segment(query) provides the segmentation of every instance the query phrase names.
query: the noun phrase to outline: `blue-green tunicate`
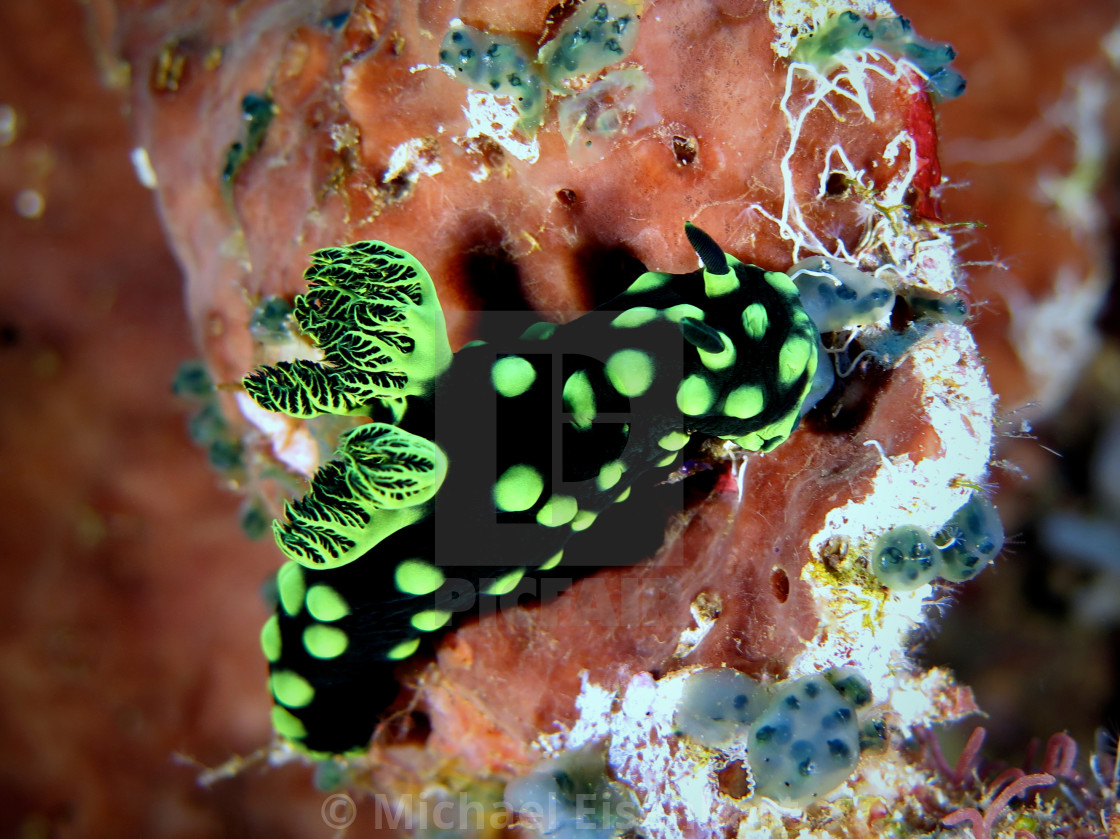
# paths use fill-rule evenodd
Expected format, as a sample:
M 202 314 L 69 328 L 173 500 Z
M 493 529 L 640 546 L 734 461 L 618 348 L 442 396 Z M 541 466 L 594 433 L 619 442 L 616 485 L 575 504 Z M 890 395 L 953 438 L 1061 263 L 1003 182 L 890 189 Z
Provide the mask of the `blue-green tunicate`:
M 250 317 L 249 326 L 249 331 L 253 338 L 263 343 L 280 343 L 292 337 L 288 325 L 292 309 L 291 304 L 281 297 L 271 296 L 262 300 L 254 309 Z
M 871 703 L 872 697 L 871 685 L 855 668 L 845 667 L 828 670 L 822 675 L 839 693 L 857 709 L 863 708 Z
M 720 748 L 745 738 L 749 724 L 759 716 L 768 700 L 767 693 L 759 682 L 739 671 L 729 668 L 714 668 L 698 671 L 691 675 L 685 684 L 675 717 L 675 726 L 681 735 L 704 746 Z
M 1004 542 L 1004 531 L 997 509 L 979 493 L 973 493 L 966 504 L 957 511 L 938 535 L 941 543 L 950 542 L 941 551 L 941 577 L 952 582 L 962 582 L 970 580 L 980 573 L 1002 549 Z
M 949 44 L 927 40 L 917 35 L 906 18 L 894 16 L 874 17 L 863 17 L 853 11 L 846 11 L 827 20 L 822 26 L 798 42 L 791 56 L 796 61 L 814 65 L 821 73 L 829 73 L 841 64 L 845 54 L 873 47 L 908 60 L 926 75 L 928 92 L 940 99 L 952 99 L 964 93 L 965 81 L 961 75 L 948 66 L 957 54 Z
M 844 262 L 830 257 L 812 256 L 792 266 L 787 273 L 798 288 L 804 308 L 822 333 L 832 332 L 875 323 L 888 313 L 893 303 L 894 293 L 887 283 Z
M 613 142 L 619 137 L 656 123 L 660 118 L 651 98 L 652 83 L 643 71 L 633 68 L 610 71 L 600 80 L 580 91 L 560 99 L 557 109 L 559 128 L 573 160 L 579 163 L 588 163 L 600 159 Z
M 967 306 L 961 298 L 955 294 L 941 295 L 914 292 L 907 296 L 907 301 L 917 318 L 925 318 L 958 324 L 963 324 L 967 318 L 968 314 Z
M 876 578 L 886 587 L 899 591 L 911 591 L 932 581 L 941 571 L 941 561 L 937 553 L 933 540 L 927 531 L 911 525 L 904 525 L 892 529 L 878 539 L 873 549 L 871 567 Z
M 809 392 L 802 404 L 800 412 L 803 417 L 818 404 L 832 389 L 836 380 L 836 374 L 833 362 L 819 335 L 818 336 L 818 362 Z
M 539 124 L 544 104 L 544 95 L 540 72 L 519 41 L 510 36 L 491 34 L 457 22 L 451 28 L 443 39 L 439 53 L 440 63 L 454 71 L 456 78 L 470 88 L 485 90 L 497 95 L 510 97 L 521 116 L 520 125 L 533 131 Z
M 819 66 L 823 68 L 830 67 L 835 56 L 849 50 L 857 51 L 871 46 L 874 36 L 870 28 L 861 16 L 851 11 L 846 11 L 830 19 L 820 28 L 808 36 L 799 40 L 791 56 L 794 60 Z
M 539 50 L 538 61 L 543 65 L 546 81 L 553 90 L 565 91 L 564 82 L 572 77 L 597 73 L 604 68 L 620 61 L 632 50 L 637 40 L 638 20 L 634 6 L 625 0 L 608 0 L 604 2 L 586 1 L 565 21 L 555 36 Z
M 816 675 L 793 680 L 775 687 L 770 705 L 751 727 L 748 743 L 748 760 L 755 782 L 755 792 L 784 804 L 807 804 L 833 790 L 847 778 L 856 767 L 860 752 L 860 727 L 853 704 L 822 676 Z
M 519 816 L 519 825 L 535 836 L 557 839 L 613 839 L 637 824 L 640 813 L 634 797 L 628 787 L 608 777 L 604 744 L 592 743 L 582 748 L 564 753 L 560 757 L 539 764 L 528 775 L 511 781 L 506 787 L 504 796 L 507 807 Z

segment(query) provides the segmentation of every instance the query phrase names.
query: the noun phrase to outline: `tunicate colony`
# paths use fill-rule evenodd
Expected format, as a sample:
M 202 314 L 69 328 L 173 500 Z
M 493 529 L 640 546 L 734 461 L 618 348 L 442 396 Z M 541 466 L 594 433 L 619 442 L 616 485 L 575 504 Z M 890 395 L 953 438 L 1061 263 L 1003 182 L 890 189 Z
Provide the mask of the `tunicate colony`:
M 925 530 L 909 525 L 894 528 L 879 538 L 872 551 L 871 569 L 878 581 L 892 590 L 911 591 L 940 577 L 950 582 L 965 582 L 977 576 L 1001 550 L 1004 543 L 1004 531 L 996 508 L 979 493 L 973 493 L 966 504 L 961 507 L 938 533 L 936 540 Z
M 803 306 L 821 334 L 867 326 L 876 323 L 889 313 L 894 301 L 894 293 L 886 282 L 840 260 L 819 256 L 813 256 L 798 262 L 787 271 L 798 289 Z M 803 412 L 807 412 L 831 390 L 835 381 L 835 372 L 832 364 L 823 360 L 828 358 L 823 342 L 818 342 L 818 356 L 823 362 L 818 363 L 811 391 L 803 406 Z
M 825 74 L 841 65 L 844 54 L 870 48 L 876 48 L 909 61 L 925 75 L 927 88 L 930 94 L 940 100 L 949 100 L 960 96 L 965 90 L 965 81 L 960 74 L 949 66 L 957 54 L 949 44 L 930 41 L 920 37 L 913 30 L 909 20 L 903 17 L 864 17 L 850 10 L 830 19 L 817 31 L 799 42 L 792 56 L 793 60 L 814 65 Z
M 805 806 L 836 789 L 856 768 L 861 751 L 881 750 L 887 732 L 879 719 L 862 725 L 857 713 L 872 703 L 870 685 L 852 668 L 838 668 L 817 674 L 766 685 L 734 668 L 718 667 L 697 670 L 687 677 L 673 718 L 677 737 L 696 746 L 718 751 L 746 748 L 755 795 L 768 797 L 784 805 Z M 570 839 L 611 839 L 636 826 L 640 812 L 631 790 L 609 776 L 605 743 L 597 742 L 560 754 L 507 785 L 504 798 L 509 809 L 518 816 L 518 824 L 534 835 Z
M 619 69 L 583 88 L 573 82 L 597 76 L 604 69 L 623 60 L 632 51 L 638 36 L 638 20 L 635 7 L 624 0 L 592 1 L 579 5 L 532 59 L 526 46 L 514 36 L 487 32 L 456 21 L 444 37 L 439 54 L 440 63 L 467 87 L 510 98 L 520 117 L 517 127 L 530 136 L 540 127 L 546 103 L 546 91 L 561 99 L 558 109 L 560 129 L 574 156 L 586 155 L 583 148 L 595 145 L 596 139 L 614 138 L 624 131 L 649 124 L 658 118 L 648 96 L 652 84 L 640 69 Z
M 756 795 L 766 796 L 784 804 L 805 805 L 835 789 L 850 775 L 858 762 L 862 737 L 857 711 L 871 702 L 870 686 L 857 672 L 845 668 L 765 686 L 739 671 L 728 668 L 714 668 L 695 672 L 686 682 L 674 721 L 679 735 L 706 748 L 721 749 L 745 742 Z
M 640 811 L 633 795 L 627 787 L 608 777 L 605 750 L 602 743 L 592 743 L 539 765 L 525 776 L 514 780 L 506 786 L 504 797 L 509 810 L 518 814 L 518 823 L 532 834 L 560 839 L 612 839 L 636 825 Z

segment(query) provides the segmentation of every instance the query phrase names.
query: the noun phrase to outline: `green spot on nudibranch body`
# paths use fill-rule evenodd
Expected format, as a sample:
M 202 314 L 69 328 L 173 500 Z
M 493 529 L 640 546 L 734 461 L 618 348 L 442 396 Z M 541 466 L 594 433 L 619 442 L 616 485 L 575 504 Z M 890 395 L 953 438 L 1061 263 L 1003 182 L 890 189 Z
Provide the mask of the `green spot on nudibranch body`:
M 765 394 L 761 387 L 754 385 L 743 385 L 731 392 L 725 402 L 724 413 L 729 416 L 741 419 L 749 419 L 759 414 L 765 405 Z
M 433 632 L 439 630 L 449 623 L 452 616 L 450 612 L 442 610 L 423 610 L 413 615 L 410 619 L 411 625 L 416 629 L 423 632 Z
M 618 328 L 634 328 L 646 325 L 659 317 L 661 313 L 653 307 L 637 306 L 625 310 L 619 314 L 611 321 L 612 325 Z
M 543 571 L 551 570 L 559 565 L 563 556 L 563 552 L 562 549 L 539 566 L 538 570 Z
M 508 468 L 496 482 L 493 492 L 493 500 L 499 510 L 505 512 L 522 512 L 531 508 L 538 500 L 544 488 L 544 480 L 540 473 L 533 467 L 527 464 L 517 464 Z
M 342 655 L 346 650 L 349 644 L 349 638 L 343 630 L 322 624 L 313 624 L 305 628 L 302 639 L 305 648 L 312 657 L 320 659 L 331 659 Z
M 400 563 L 394 571 L 394 584 L 401 593 L 419 596 L 434 593 L 443 585 L 445 577 L 442 571 L 437 567 L 418 559 L 410 559 Z
M 545 503 L 538 512 L 536 519 L 539 524 L 546 527 L 557 527 L 567 524 L 574 518 L 578 511 L 578 503 L 574 497 L 562 495 L 552 495 Z
M 500 359 L 492 366 L 491 379 L 496 391 L 504 397 L 511 398 L 519 396 L 529 390 L 536 378 L 536 372 L 531 363 L 522 357 L 516 356 L 509 356 Z
M 524 331 L 521 336 L 522 340 L 528 340 L 543 341 L 551 338 L 558 328 L 556 324 L 544 321 L 533 324 Z
M 266 622 L 262 628 L 260 638 L 261 648 L 266 658 L 271 664 L 279 660 L 282 651 L 281 642 L 281 636 L 278 616 L 274 613 Z
M 744 330 L 747 336 L 755 340 L 761 339 L 766 333 L 769 327 L 769 317 L 765 306 L 756 302 L 748 305 L 743 312 L 742 319 Z
M 690 439 L 690 435 L 682 431 L 673 431 L 659 439 L 657 443 L 659 447 L 668 451 L 678 451 L 684 447 Z
M 318 621 L 331 622 L 339 620 L 350 614 L 350 608 L 346 601 L 337 590 L 325 584 L 317 584 L 308 591 L 306 598 L 306 604 L 310 615 Z
M 398 661 L 403 660 L 414 654 L 419 647 L 420 639 L 414 638 L 397 644 L 390 649 L 386 654 L 387 659 L 393 661 Z
M 518 568 L 493 581 L 485 590 L 484 594 L 495 596 L 499 596 L 511 593 L 515 589 L 522 579 L 524 575 L 524 569 Z
M 606 374 L 612 385 L 621 395 L 629 397 L 638 397 L 644 394 L 652 383 L 654 375 L 654 362 L 647 353 L 636 349 L 624 349 L 613 353 L 606 363 Z
M 701 375 L 695 374 L 684 379 L 678 388 L 676 396 L 676 404 L 680 411 L 686 415 L 697 416 L 704 414 L 712 405 L 715 399 L 715 394 L 709 381 Z
M 639 294 L 659 289 L 671 281 L 672 275 L 666 273 L 656 272 L 646 272 L 638 277 L 626 290 L 626 294 Z
M 589 528 L 597 518 L 597 514 L 586 510 L 580 510 L 576 515 L 571 524 L 572 531 L 577 532 L 581 532 Z
M 300 675 L 291 671 L 279 671 L 271 673 L 270 684 L 272 692 L 278 702 L 290 708 L 299 708 L 304 707 L 311 703 L 315 695 L 315 691 L 312 685 Z
M 272 728 L 281 736 L 294 740 L 304 739 L 308 734 L 306 728 L 300 720 L 284 707 L 278 704 L 273 706 L 271 713 Z
M 799 298 L 799 291 L 796 285 L 786 273 L 773 271 L 771 272 L 764 272 L 763 276 L 768 283 L 776 290 L 784 294 Z
M 566 409 L 572 416 L 572 423 L 578 428 L 584 429 L 590 427 L 596 416 L 596 400 L 594 390 L 585 371 L 579 371 L 569 376 L 565 382 L 562 394 Z
M 815 358 L 816 345 L 804 337 L 795 336 L 787 339 L 779 352 L 778 375 L 779 381 L 784 385 L 792 384 L 806 372 L 811 377 L 816 365 L 810 365 L 810 360 Z
M 294 562 L 286 562 L 277 573 L 277 586 L 280 603 L 285 613 L 290 616 L 296 616 L 302 609 L 306 587 L 301 566 Z
M 601 468 L 596 480 L 596 486 L 601 491 L 605 491 L 611 489 L 621 480 L 625 467 L 622 462 L 617 460 L 606 464 Z

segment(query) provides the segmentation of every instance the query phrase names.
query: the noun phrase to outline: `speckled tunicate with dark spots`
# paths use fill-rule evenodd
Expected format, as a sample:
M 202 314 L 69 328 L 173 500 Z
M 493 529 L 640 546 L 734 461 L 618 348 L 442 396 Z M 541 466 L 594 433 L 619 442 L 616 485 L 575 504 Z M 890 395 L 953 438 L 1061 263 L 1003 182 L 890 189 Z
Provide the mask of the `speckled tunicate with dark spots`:
M 737 670 L 729 668 L 711 668 L 693 673 L 686 681 L 675 718 L 675 724 L 681 736 L 705 746 L 717 748 L 745 739 L 749 725 L 761 714 L 769 698 L 766 691 L 758 681 Z
M 775 685 L 770 704 L 752 726 L 748 742 L 748 759 L 755 781 L 755 792 L 784 804 L 807 804 L 833 790 L 851 774 L 858 762 L 860 751 L 860 732 L 854 706 L 824 676 L 814 675 Z
M 942 543 L 940 576 L 951 582 L 962 582 L 973 579 L 1000 553 L 1004 543 L 1004 531 L 997 509 L 979 493 L 973 493 L 966 504 L 957 511 L 937 536 Z
M 889 531 L 877 540 L 872 552 L 871 568 L 877 579 L 889 588 L 901 591 L 911 591 L 932 581 L 940 572 L 941 562 L 932 538 L 928 532 L 918 527 L 903 525 Z

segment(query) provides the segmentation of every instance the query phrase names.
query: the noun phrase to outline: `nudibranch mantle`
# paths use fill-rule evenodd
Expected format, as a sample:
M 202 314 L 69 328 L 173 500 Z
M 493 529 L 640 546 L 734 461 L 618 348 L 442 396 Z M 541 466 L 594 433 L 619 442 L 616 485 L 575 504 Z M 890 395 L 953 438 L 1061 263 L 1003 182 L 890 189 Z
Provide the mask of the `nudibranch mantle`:
M 397 693 L 391 667 L 416 653 L 425 637 L 451 624 L 481 597 L 511 594 L 527 572 L 556 567 L 571 536 L 587 529 L 649 472 L 670 470 L 693 433 L 723 438 L 751 451 L 770 451 L 794 431 L 817 364 L 818 333 L 788 275 L 747 265 L 728 255 L 705 233 L 689 223 L 685 230 L 704 267 L 690 274 L 643 273 L 619 296 L 569 324 L 530 330 L 528 337 L 500 343 L 475 342 L 451 357 L 435 287 L 421 265 L 408 254 L 378 241 L 316 251 L 307 272 L 308 291 L 293 303 L 293 320 L 321 349 L 325 361 L 282 362 L 253 372 L 244 382 L 247 393 L 263 408 L 305 418 L 324 413 L 373 416 L 374 420 L 341 436 L 335 458 L 318 469 L 305 496 L 287 505 L 287 519 L 274 524 L 277 543 L 290 560 L 278 575 L 279 604 L 261 639 L 270 664 L 277 732 L 312 753 L 344 753 L 365 747 L 378 713 Z

